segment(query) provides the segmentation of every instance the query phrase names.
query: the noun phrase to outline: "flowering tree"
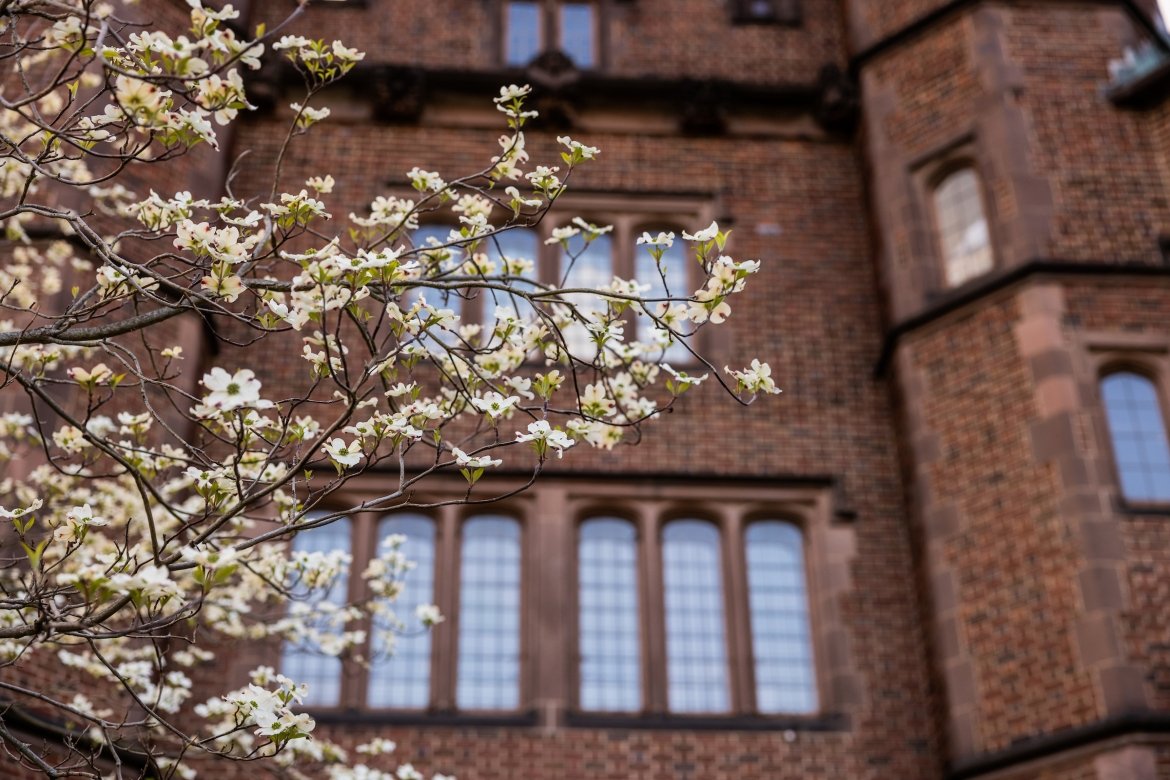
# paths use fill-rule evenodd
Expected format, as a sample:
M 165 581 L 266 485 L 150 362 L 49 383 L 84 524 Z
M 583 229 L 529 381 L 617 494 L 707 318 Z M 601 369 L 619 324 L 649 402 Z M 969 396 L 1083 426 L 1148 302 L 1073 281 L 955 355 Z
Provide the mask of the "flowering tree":
M 546 461 L 580 445 L 609 449 L 628 442 L 689 389 L 713 376 L 740 404 L 776 390 L 766 363 L 720 373 L 691 351 L 690 339 L 701 327 L 722 322 L 759 262 L 737 262 L 723 254 L 727 235 L 715 224 L 694 233 L 645 235 L 638 240 L 660 268 L 655 286 L 617 278 L 597 289 L 541 282 L 530 259 L 507 254 L 499 237 L 511 228 L 536 224 L 563 193 L 574 170 L 598 157 L 598 149 L 562 136 L 560 159 L 534 164 L 525 148 L 527 87 L 505 87 L 494 101 L 506 126 L 499 152 L 478 171 L 451 180 L 417 167 L 404 175 L 413 197 L 378 195 L 365 214 L 335 219 L 326 204 L 336 182 L 326 172 L 285 189 L 281 170 L 288 147 L 330 113 L 313 100 L 364 57 L 346 46 L 284 34 L 287 23 L 243 38 L 225 24 L 239 14 L 190 4 L 187 30 L 154 31 L 96 0 L 0 0 L 0 60 L 7 66 L 0 118 L 0 220 L 8 239 L 0 269 L 0 365 L 4 386 L 0 452 L 9 468 L 1 485 L 0 740 L 10 757 L 49 776 L 191 776 L 214 761 L 263 760 L 331 777 L 391 777 L 361 763 L 390 747 L 381 740 L 358 747 L 356 756 L 312 735 L 314 721 L 297 709 L 306 687 L 264 666 L 238 691 L 203 691 L 191 680 L 225 640 L 288 642 L 336 656 L 365 645 L 359 624 L 390 633 L 443 620 L 431 605 L 401 618 L 393 610 L 408 564 L 392 537 L 363 574 L 369 599 L 342 606 L 322 597 L 347 570 L 347 555 L 296 551 L 291 538 L 351 513 L 412 507 L 427 481 L 453 474 L 467 485 L 457 502 L 499 499 L 490 474 L 506 462 L 536 479 Z M 243 75 L 267 53 L 284 60 L 305 82 L 265 196 L 246 198 L 226 183 L 218 199 L 128 189 L 126 177 L 146 186 L 195 147 L 217 152 L 221 133 L 250 107 Z M 206 323 L 222 341 L 298 361 L 300 381 L 267 388 L 250 368 L 199 365 L 177 342 L 183 323 Z M 322 509 L 339 486 L 376 467 L 384 493 L 345 510 Z M 670 289 L 666 249 L 684 240 L 703 278 L 697 289 Z M 571 262 L 610 228 L 578 220 L 551 233 Z M 440 212 L 459 225 L 444 238 L 415 243 L 420 217 Z M 22 737 L 21 718 L 48 722 L 60 737 L 52 743 Z M 60 668 L 72 695 L 35 682 L 37 669 Z M 680 352 L 709 371 L 686 374 L 665 362 Z M 481 321 L 461 321 L 459 302 L 481 300 Z M 408 765 L 394 776 L 421 777 Z M 633 321 L 642 340 L 625 337 Z

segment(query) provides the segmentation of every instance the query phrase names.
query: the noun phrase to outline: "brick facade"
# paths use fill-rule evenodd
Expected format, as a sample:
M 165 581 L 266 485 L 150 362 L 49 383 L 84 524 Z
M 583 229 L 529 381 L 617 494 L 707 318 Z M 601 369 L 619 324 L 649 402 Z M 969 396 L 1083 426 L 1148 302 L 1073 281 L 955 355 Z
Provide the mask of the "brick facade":
M 544 653 L 568 653 L 571 592 L 556 566 L 573 566 L 570 531 L 534 513 L 525 544 L 550 560 L 527 575 L 544 600 L 531 613 L 548 637 L 528 639 L 522 723 L 506 723 L 452 713 L 331 712 L 321 718 L 321 731 L 346 744 L 382 735 L 401 744 L 396 759 L 468 780 L 503 778 L 812 780 L 816 778 L 1066 780 L 1170 780 L 1170 506 L 1128 507 L 1121 493 L 1098 388 L 1102 372 L 1124 360 L 1150 366 L 1170 400 L 1170 283 L 1159 242 L 1170 233 L 1170 103 L 1154 82 L 1138 108 L 1119 106 L 1109 82 L 1108 63 L 1149 36 L 1147 3 L 1058 0 L 802 0 L 800 24 L 735 24 L 730 0 L 598 0 L 600 65 L 594 74 L 503 67 L 499 0 L 372 0 L 309 6 L 293 31 L 338 38 L 369 53 L 359 72 L 324 97 L 334 116 L 294 144 L 283 174 L 287 183 L 329 173 L 338 181 L 330 211 L 358 213 L 415 165 L 453 175 L 477 169 L 495 152 L 498 117 L 484 106 L 499 83 L 533 80 L 537 107 L 570 108 L 558 120 L 603 155 L 572 184 L 600 197 L 676 200 L 734 227 L 731 253 L 763 262 L 763 270 L 704 352 L 717 367 L 759 356 L 774 365 L 783 396 L 744 411 L 708 387 L 694 392 L 634 450 L 575 452 L 550 470 L 554 487 L 530 500 L 542 510 L 567 511 L 574 490 L 598 505 L 632 490 L 631 506 L 675 509 L 710 486 L 709 513 L 731 512 L 733 529 L 758 506 L 787 506 L 788 491 L 809 490 L 818 509 L 805 517 L 821 711 L 809 718 L 730 717 L 697 724 L 658 710 L 610 724 L 582 717 L 573 705 L 571 661 Z M 957 163 L 977 171 L 995 263 L 993 270 L 954 289 L 944 287 L 931 191 Z M 298 94 L 275 73 L 256 86 L 270 99 L 234 131 L 233 151 L 248 150 L 234 187 L 260 196 Z M 254 367 L 264 384 L 296 391 L 306 378 L 300 360 L 262 361 L 221 344 L 215 360 Z M 538 125 L 527 137 L 534 161 L 550 158 L 561 126 Z M 279 16 L 288 3 L 252 0 L 250 24 Z M 191 188 L 213 185 L 225 172 L 203 169 Z M 238 678 L 241 668 L 205 670 Z M 723 559 L 742 567 L 742 549 Z

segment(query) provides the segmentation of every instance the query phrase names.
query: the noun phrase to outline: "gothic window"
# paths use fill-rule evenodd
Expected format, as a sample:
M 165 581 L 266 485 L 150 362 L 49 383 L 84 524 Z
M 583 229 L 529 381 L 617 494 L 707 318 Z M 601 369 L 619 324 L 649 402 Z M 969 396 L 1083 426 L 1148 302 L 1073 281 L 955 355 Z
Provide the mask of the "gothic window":
M 943 279 L 946 287 L 956 287 L 991 270 L 993 261 L 988 223 L 984 209 L 980 183 L 974 168 L 967 166 L 950 172 L 933 189 L 934 216 L 943 266 Z
M 681 713 L 718 713 L 730 710 L 722 567 L 720 561 L 720 531 L 714 524 L 698 520 L 678 520 L 666 524 L 662 536 L 663 576 L 666 630 L 667 692 L 669 710 Z
M 1100 381 L 1100 389 L 1109 429 L 1114 457 L 1122 493 L 1126 499 L 1138 502 L 1170 502 L 1170 448 L 1167 441 L 1167 433 L 1155 382 L 1135 372 L 1119 371 L 1107 375 Z
M 429 703 L 432 633 L 420 625 L 415 616 L 418 606 L 432 604 L 435 567 L 435 530 L 433 521 L 424 515 L 402 514 L 383 518 L 378 527 L 379 553 L 390 536 L 401 535 L 405 540 L 398 549 L 415 567 L 404 575 L 402 592 L 394 603 L 386 605 L 395 615 L 376 614 L 373 621 L 371 641 L 371 661 L 368 680 L 367 705 L 375 708 L 425 709 Z
M 292 583 L 292 598 L 289 608 L 290 615 L 306 615 L 305 621 L 314 635 L 291 636 L 282 648 L 281 671 L 297 682 L 308 684 L 308 692 L 304 702 L 306 706 L 331 707 L 341 704 L 342 660 L 335 655 L 327 654 L 321 646 L 321 639 L 345 631 L 345 625 L 337 619 L 333 608 L 343 606 L 347 601 L 348 579 L 346 566 L 327 593 L 312 592 L 297 582 Z M 295 536 L 292 543 L 293 554 L 327 553 L 338 552 L 349 555 L 351 547 L 351 525 L 348 518 L 341 518 L 327 525 L 303 531 Z M 322 514 L 308 514 L 306 520 L 318 519 Z
M 521 528 L 516 520 L 507 516 L 484 515 L 470 518 L 463 524 L 461 556 L 458 655 L 456 697 L 458 709 L 466 710 L 516 710 L 520 704 L 520 670 Z
M 633 712 L 641 709 L 641 670 L 640 619 L 638 599 L 637 546 L 635 527 L 625 520 L 613 518 L 592 518 L 580 525 L 578 552 L 579 562 L 578 603 L 580 671 L 580 707 L 585 710 L 616 712 Z
M 803 537 L 799 529 L 791 523 L 767 520 L 754 522 L 746 529 L 745 540 L 751 633 L 755 675 L 756 709 L 762 713 L 808 713 L 817 710 L 817 692 L 813 662 L 804 565 Z

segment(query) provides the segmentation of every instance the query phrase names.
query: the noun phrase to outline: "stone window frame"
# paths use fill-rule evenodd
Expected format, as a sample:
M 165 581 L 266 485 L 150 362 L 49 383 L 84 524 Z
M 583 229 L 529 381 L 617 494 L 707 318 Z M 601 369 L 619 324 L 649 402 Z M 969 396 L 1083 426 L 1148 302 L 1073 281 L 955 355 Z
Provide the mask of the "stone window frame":
M 986 164 L 981 157 L 974 132 L 966 132 L 911 162 L 908 168 L 923 240 L 914 243 L 921 256 L 916 273 L 919 287 L 928 298 L 945 294 L 961 289 L 995 274 L 1003 266 L 997 238 L 997 221 L 987 185 Z M 936 190 L 952 175 L 963 169 L 970 169 L 974 173 L 989 237 L 991 267 L 984 273 L 970 278 L 955 286 L 948 285 L 946 278 L 946 255 L 941 242 L 940 222 L 935 203 Z
M 1087 363 L 1082 385 L 1088 388 L 1092 398 L 1091 425 L 1095 438 L 1100 443 L 1098 450 L 1106 469 L 1115 507 L 1127 513 L 1170 515 L 1170 501 L 1145 501 L 1126 498 L 1114 451 L 1112 435 L 1100 387 L 1102 380 L 1112 373 L 1132 373 L 1145 377 L 1153 384 L 1160 405 L 1166 437 L 1170 441 L 1170 340 L 1159 334 L 1115 333 L 1090 333 L 1082 337 L 1082 352 Z
M 540 20 L 538 48 L 535 56 L 530 63 L 508 63 L 508 17 L 510 0 L 497 0 L 498 8 L 495 14 L 496 23 L 497 59 L 506 68 L 527 68 L 534 62 L 550 54 L 560 54 L 576 69 L 583 71 L 603 71 L 608 63 L 608 20 L 611 13 L 610 4 L 619 0 L 528 0 L 539 5 Z M 568 56 L 561 47 L 562 38 L 559 6 L 565 1 L 588 4 L 594 6 L 593 23 L 593 63 L 587 67 L 582 67 Z
M 670 480 L 581 479 L 546 475 L 537 485 L 500 502 L 467 506 L 452 503 L 464 492 L 456 479 L 415 497 L 415 506 L 353 513 L 353 571 L 361 571 L 374 553 L 378 522 L 397 511 L 427 516 L 435 523 L 434 600 L 446 619 L 432 630 L 430 703 L 426 709 L 366 708 L 368 671 L 351 658 L 344 661 L 339 705 L 310 708 L 324 722 L 416 723 L 457 722 L 497 725 L 657 728 L 841 729 L 848 722 L 844 713 L 858 703 L 860 687 L 838 602 L 851 586 L 850 564 L 855 553 L 854 526 L 839 520 L 831 486 L 785 486 Z M 455 708 L 458 648 L 461 530 L 467 519 L 484 514 L 515 517 L 521 528 L 521 589 L 519 708 L 515 710 L 468 711 Z M 582 710 L 579 705 L 577 545 L 580 523 L 598 516 L 623 518 L 635 524 L 637 550 L 643 693 L 641 712 L 612 713 Z M 667 707 L 665 621 L 662 578 L 661 531 L 668 521 L 685 518 L 706 519 L 719 529 L 724 592 L 730 709 L 723 713 L 673 713 Z M 751 522 L 777 519 L 798 526 L 803 538 L 809 625 L 818 707 L 810 713 L 760 713 L 756 711 L 744 534 Z M 367 479 L 364 486 L 343 488 L 332 504 L 359 504 L 383 494 Z M 520 488 L 526 480 L 500 475 L 500 489 Z M 361 594 L 360 577 L 351 577 L 351 598 Z

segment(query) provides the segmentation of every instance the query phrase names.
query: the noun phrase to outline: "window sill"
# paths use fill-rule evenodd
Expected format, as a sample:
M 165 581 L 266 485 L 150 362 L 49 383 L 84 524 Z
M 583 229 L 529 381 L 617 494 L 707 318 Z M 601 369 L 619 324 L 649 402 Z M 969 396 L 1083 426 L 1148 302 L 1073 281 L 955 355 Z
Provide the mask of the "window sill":
M 537 725 L 538 721 L 536 710 L 494 713 L 488 712 L 466 712 L 419 710 L 398 710 L 336 709 L 308 710 L 318 723 L 324 725 L 336 724 L 355 725 L 412 725 L 472 727 L 532 727 Z
M 700 731 L 716 730 L 731 731 L 796 731 L 815 732 L 846 731 L 850 729 L 848 717 L 839 713 L 829 713 L 810 715 L 776 715 L 714 714 L 705 715 L 665 714 L 635 714 L 568 712 L 566 716 L 566 724 L 573 728 L 693 730 Z
M 1139 516 L 1165 516 L 1170 517 L 1170 502 L 1145 502 L 1131 501 L 1124 499 L 1118 499 L 1117 504 L 1119 511 L 1126 515 Z

